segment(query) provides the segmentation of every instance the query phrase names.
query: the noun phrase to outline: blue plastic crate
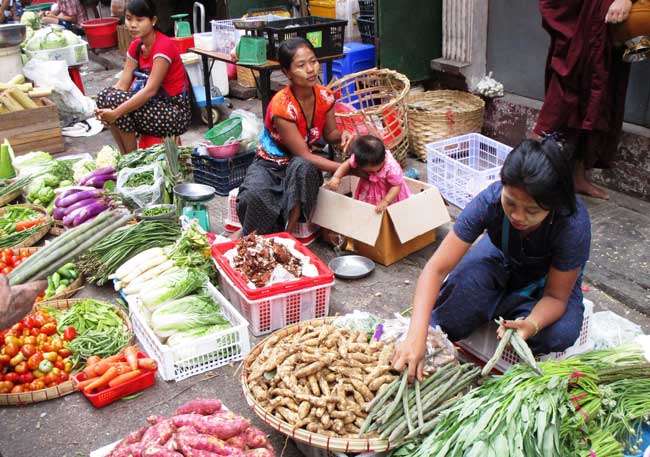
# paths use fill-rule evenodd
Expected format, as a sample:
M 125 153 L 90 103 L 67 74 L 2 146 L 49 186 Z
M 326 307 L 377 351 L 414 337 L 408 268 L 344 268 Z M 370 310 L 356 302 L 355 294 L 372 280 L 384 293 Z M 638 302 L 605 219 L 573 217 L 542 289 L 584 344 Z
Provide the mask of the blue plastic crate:
M 192 153 L 192 159 L 194 182 L 209 185 L 215 188 L 217 194 L 226 197 L 231 190 L 238 187 L 243 181 L 248 167 L 253 161 L 257 152 L 253 149 L 248 151 L 238 154 L 231 158 L 225 159 L 216 158 L 209 156 L 199 155 L 196 151 Z
M 644 424 L 642 427 L 641 434 L 642 443 L 637 447 L 642 451 L 637 454 L 625 454 L 625 457 L 642 457 L 646 448 L 650 447 L 650 426 Z
M 362 43 L 351 42 L 344 45 L 344 58 L 332 61 L 332 77 L 341 78 L 346 75 L 375 67 L 375 45 Z M 325 72 L 323 77 L 325 85 L 329 83 L 327 79 L 327 72 Z

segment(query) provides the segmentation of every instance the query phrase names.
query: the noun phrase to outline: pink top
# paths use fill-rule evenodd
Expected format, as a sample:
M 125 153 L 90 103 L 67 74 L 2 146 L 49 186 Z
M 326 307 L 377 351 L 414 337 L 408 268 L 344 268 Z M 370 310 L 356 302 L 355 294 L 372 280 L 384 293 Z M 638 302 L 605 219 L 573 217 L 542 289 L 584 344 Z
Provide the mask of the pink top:
M 355 191 L 354 198 L 376 206 L 386 195 L 392 186 L 401 185 L 401 191 L 391 204 L 404 200 L 411 195 L 410 191 L 404 180 L 402 169 L 399 164 L 394 158 L 390 151 L 386 151 L 384 164 L 380 170 L 376 172 L 370 173 L 368 179 L 360 179 Z M 350 167 L 357 168 L 356 158 L 353 153 L 350 158 Z

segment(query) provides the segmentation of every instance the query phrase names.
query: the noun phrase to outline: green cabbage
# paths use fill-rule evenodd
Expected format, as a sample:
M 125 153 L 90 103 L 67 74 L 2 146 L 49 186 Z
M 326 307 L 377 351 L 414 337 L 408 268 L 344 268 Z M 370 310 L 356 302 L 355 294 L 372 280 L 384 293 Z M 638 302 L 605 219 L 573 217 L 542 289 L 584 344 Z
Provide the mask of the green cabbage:
M 163 304 L 157 307 L 151 315 L 151 322 L 153 330 L 159 338 L 166 338 L 177 332 L 186 332 L 201 327 L 216 325 L 228 325 L 228 321 L 221 315 L 219 306 L 212 298 L 198 295 L 190 295 Z
M 66 47 L 66 40 L 62 32 L 63 31 L 53 29 L 48 33 L 46 35 L 41 43 L 41 48 L 45 50 L 46 49 L 56 49 Z
M 63 37 L 65 40 L 66 46 L 70 46 L 79 44 L 80 43 L 80 39 L 78 35 L 73 32 L 69 30 L 63 30 L 62 33 Z
M 36 12 L 30 11 L 26 11 L 21 15 L 20 23 L 30 27 L 35 30 L 40 29 L 41 27 L 41 23 L 40 16 Z
M 216 334 L 228 329 L 231 328 L 231 323 L 226 322 L 213 325 L 197 327 L 184 331 L 178 331 L 169 336 L 166 342 L 168 346 L 176 348 L 191 345 L 196 340 L 212 334 Z M 237 333 L 231 333 L 219 339 L 218 344 L 220 346 L 226 346 L 237 342 Z
M 151 310 L 168 301 L 174 300 L 189 295 L 208 281 L 207 276 L 199 270 L 183 268 L 170 273 L 164 274 L 146 282 L 143 286 L 140 293 L 140 298 L 144 306 Z

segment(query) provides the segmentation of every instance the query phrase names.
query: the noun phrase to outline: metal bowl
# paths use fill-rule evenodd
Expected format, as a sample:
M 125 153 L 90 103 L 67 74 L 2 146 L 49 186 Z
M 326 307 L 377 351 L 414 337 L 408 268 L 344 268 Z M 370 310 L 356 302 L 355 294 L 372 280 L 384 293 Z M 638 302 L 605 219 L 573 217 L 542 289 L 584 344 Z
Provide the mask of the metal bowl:
M 345 255 L 333 258 L 329 263 L 329 267 L 334 273 L 336 277 L 343 279 L 360 279 L 370 274 L 375 269 L 375 263 L 370 259 L 366 257 L 357 255 Z
M 211 200 L 217 191 L 211 186 L 203 184 L 191 183 L 183 183 L 176 185 L 173 189 L 174 193 L 186 201 L 206 201 Z
M 0 48 L 4 48 L 8 47 L 17 46 L 22 42 L 23 42 L 26 36 L 26 26 L 22 24 L 4 24 L 0 26 Z
M 171 204 L 159 204 L 157 205 L 152 205 L 142 208 L 137 209 L 134 214 L 137 220 L 155 220 L 176 219 L 176 206 Z M 157 208 L 163 208 L 169 211 L 165 213 L 154 215 L 143 215 L 144 211 L 150 209 L 154 209 Z

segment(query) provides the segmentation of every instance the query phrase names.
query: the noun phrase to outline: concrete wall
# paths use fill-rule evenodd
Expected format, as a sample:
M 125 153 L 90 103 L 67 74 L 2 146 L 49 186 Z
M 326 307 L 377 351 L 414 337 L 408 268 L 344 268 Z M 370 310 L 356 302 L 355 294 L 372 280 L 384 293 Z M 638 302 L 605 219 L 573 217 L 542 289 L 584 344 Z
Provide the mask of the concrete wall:
M 494 71 L 493 77 L 504 84 L 506 92 L 540 100 L 544 97 L 544 69 L 549 41 L 548 35 L 542 27 L 538 1 L 534 0 L 489 0 L 489 11 L 487 51 L 487 71 Z M 650 61 L 633 64 L 626 101 L 626 121 L 634 124 L 650 127 Z

